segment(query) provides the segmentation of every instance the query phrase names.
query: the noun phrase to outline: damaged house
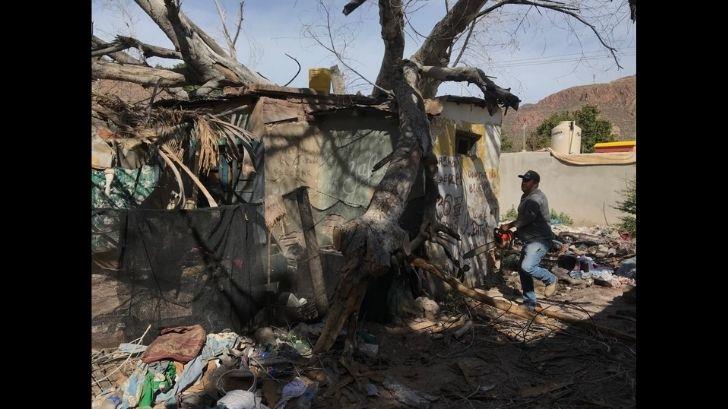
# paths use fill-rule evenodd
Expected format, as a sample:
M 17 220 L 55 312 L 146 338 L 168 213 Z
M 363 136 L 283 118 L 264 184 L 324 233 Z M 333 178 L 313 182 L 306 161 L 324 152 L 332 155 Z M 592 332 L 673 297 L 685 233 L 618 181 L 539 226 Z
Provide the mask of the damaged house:
M 257 319 L 311 319 L 323 313 L 337 283 L 344 257 L 336 249 L 336 227 L 363 214 L 387 167 L 386 161 L 399 137 L 398 116 L 391 103 L 359 95 L 326 94 L 312 90 L 259 84 L 226 89 L 222 96 L 185 102 L 168 99 L 136 107 L 107 96 L 94 96 L 92 122 L 92 334 L 94 346 L 112 346 L 141 335 L 146 329 L 200 323 L 211 332 L 240 327 Z M 497 228 L 501 109 L 493 102 L 476 98 L 445 96 L 424 101 L 431 124 L 434 156 L 427 160 L 410 194 L 400 224 L 413 238 L 418 235 L 425 207 L 425 167 L 432 166 L 437 184 L 436 219 L 460 237 L 459 241 L 440 235 L 420 248 L 434 264 L 460 278 L 470 287 L 477 286 L 494 266 L 488 252 L 464 262 L 460 255 L 493 240 L 493 228 Z M 412 278 L 393 272 L 371 282 L 364 306 L 369 318 L 387 319 L 420 293 L 438 298 L 444 295 L 443 284 L 417 269 Z M 276 315 L 278 305 L 285 313 Z

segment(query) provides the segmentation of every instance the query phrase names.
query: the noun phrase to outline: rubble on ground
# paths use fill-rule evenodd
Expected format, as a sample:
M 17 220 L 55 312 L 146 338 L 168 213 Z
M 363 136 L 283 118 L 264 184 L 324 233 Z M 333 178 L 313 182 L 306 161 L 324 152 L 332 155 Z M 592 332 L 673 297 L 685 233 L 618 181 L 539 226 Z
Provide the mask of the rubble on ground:
M 464 399 L 495 408 L 510 402 L 528 407 L 533 396 L 558 397 L 565 389 L 574 392 L 571 404 L 579 406 L 583 399 L 594 400 L 606 389 L 616 388 L 633 378 L 631 347 L 610 341 L 570 343 L 570 331 L 561 331 L 553 338 L 553 328 L 514 317 L 475 301 L 437 301 L 424 297 L 417 304 L 425 306 L 417 317 L 411 317 L 402 324 L 360 323 L 355 337 L 357 344 L 352 356 L 341 356 L 340 350 L 347 332 L 342 330 L 334 352 L 312 356 L 312 346 L 323 329 L 323 321 L 290 323 L 288 327 L 265 326 L 237 332 L 230 330 L 214 333 L 200 332 L 200 326 L 177 327 L 148 332 L 138 339 L 121 344 L 117 349 L 95 350 L 92 354 L 92 374 L 93 408 L 111 409 L 146 408 L 246 409 L 250 408 L 283 409 L 322 407 L 439 408 L 468 406 Z M 559 388 L 552 389 L 548 379 L 540 386 L 528 380 L 530 371 L 519 356 L 534 353 L 532 343 L 540 343 L 541 354 L 526 359 L 535 367 L 571 372 L 570 365 L 587 380 L 614 376 L 610 369 L 616 359 L 624 368 L 618 373 L 625 379 L 595 388 L 593 384 L 558 381 Z M 561 305 L 563 310 L 587 319 L 618 319 L 627 331 L 633 331 L 632 312 L 626 313 L 630 301 L 595 299 L 615 310 L 601 316 L 588 307 Z M 631 391 L 614 389 L 609 399 L 618 406 L 626 402 Z M 610 342 L 609 360 L 600 361 L 604 342 Z M 579 366 L 581 355 L 591 360 L 588 366 Z M 560 372 L 553 372 L 550 379 Z
M 557 399 L 567 393 L 573 406 L 601 403 L 599 396 L 609 396 L 607 405 L 631 405 L 629 389 L 618 389 L 634 383 L 634 355 L 630 346 L 607 339 L 598 343 L 573 343 L 572 350 L 561 346 L 570 343 L 571 331 L 558 332 L 560 341 L 547 341 L 555 329 L 537 321 L 526 322 L 477 301 L 438 301 L 423 295 L 415 299 L 417 314 L 393 326 L 360 323 L 352 356 L 341 357 L 339 353 L 312 355 L 313 345 L 323 330 L 323 321 L 311 319 L 310 303 L 287 292 L 253 321 L 251 329 L 208 333 L 199 325 L 160 329 L 112 349 L 92 350 L 93 409 L 153 408 L 240 409 L 256 408 L 277 409 L 324 407 L 411 407 L 416 408 L 467 407 L 471 400 L 493 408 L 511 404 L 529 408 L 535 396 Z M 622 330 L 634 333 L 635 240 L 603 227 L 579 228 L 553 226 L 558 239 L 569 248 L 551 261 L 551 268 L 566 291 L 543 303 L 583 319 L 622 324 Z M 585 380 L 616 376 L 610 366 L 615 359 L 624 366 L 615 382 L 598 386 L 558 378 L 561 370 L 580 373 Z M 555 371 L 540 384 L 529 379 L 528 367 Z M 540 342 L 543 355 L 531 357 L 529 343 Z M 513 273 L 506 281 L 511 288 L 519 289 L 518 273 Z M 607 345 L 610 360 L 601 361 L 600 345 Z M 579 356 L 588 356 L 596 365 L 581 366 Z M 339 350 L 347 333 L 344 329 L 339 336 Z M 536 285 L 537 294 L 542 292 L 542 286 Z M 284 320 L 288 325 L 274 326 Z M 499 352 L 487 352 L 496 347 Z
M 572 279 L 581 280 L 593 280 L 595 284 L 609 287 L 636 286 L 636 239 L 628 234 L 621 232 L 615 228 L 605 226 L 573 227 L 562 225 L 551 226 L 558 241 L 565 244 L 567 249 L 564 253 L 560 255 L 557 264 L 562 267 L 566 264 L 574 264 L 568 273 Z

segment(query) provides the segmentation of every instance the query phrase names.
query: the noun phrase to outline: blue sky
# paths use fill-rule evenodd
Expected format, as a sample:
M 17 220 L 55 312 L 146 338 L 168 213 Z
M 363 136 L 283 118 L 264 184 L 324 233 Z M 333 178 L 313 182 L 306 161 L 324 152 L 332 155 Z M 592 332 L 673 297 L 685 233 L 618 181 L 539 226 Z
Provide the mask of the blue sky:
M 476 26 L 473 38 L 461 61 L 466 64 L 480 67 L 501 86 L 509 88 L 526 103 L 533 103 L 559 90 L 578 85 L 606 82 L 635 74 L 636 60 L 635 54 L 636 28 L 630 20 L 626 0 L 580 0 L 587 15 L 603 17 L 593 20 L 605 26 L 606 40 L 617 48 L 621 70 L 617 70 L 615 62 L 590 29 L 572 18 L 551 11 L 516 5 L 505 6 Z M 341 65 L 333 54 L 319 45 L 308 32 L 316 33 L 328 46 L 329 37 L 324 25 L 326 18 L 318 0 L 246 0 L 244 28 L 237 43 L 238 59 L 276 83 L 285 84 L 295 73 L 298 66 L 283 53 L 289 53 L 302 64 L 302 71 L 290 86 L 305 87 L 308 81 L 307 68 Z M 349 0 L 322 0 L 329 7 L 334 44 L 348 65 L 373 83 L 379 70 L 383 48 L 380 32 L 377 1 L 370 0 L 348 17 L 340 12 Z M 93 0 L 92 15 L 95 35 L 109 41 L 117 34 L 131 35 L 147 43 L 171 48 L 171 43 L 145 13 L 130 0 Z M 422 38 L 416 33 L 426 35 L 445 12 L 445 0 L 412 1 L 406 33 L 405 56 L 409 56 L 420 46 Z M 182 0 L 182 10 L 194 21 L 224 46 L 222 31 L 213 0 Z M 476 87 L 449 83 L 440 87 L 440 94 L 468 95 L 481 96 Z M 372 87 L 347 69 L 347 91 L 369 93 Z M 222 0 L 232 26 L 238 1 Z M 149 63 L 171 65 L 178 62 L 153 58 Z M 460 49 L 461 42 L 456 45 L 452 61 Z

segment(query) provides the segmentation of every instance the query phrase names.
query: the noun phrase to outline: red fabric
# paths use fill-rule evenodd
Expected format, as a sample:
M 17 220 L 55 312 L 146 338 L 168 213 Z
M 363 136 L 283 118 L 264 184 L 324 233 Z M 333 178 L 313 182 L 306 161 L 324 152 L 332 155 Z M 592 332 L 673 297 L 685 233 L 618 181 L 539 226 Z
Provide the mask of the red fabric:
M 150 344 L 141 358 L 143 363 L 149 363 L 169 359 L 180 362 L 186 363 L 195 358 L 200 352 L 206 341 L 206 332 L 202 326 L 198 325 L 187 326 L 168 328 L 163 329 L 158 337 Z

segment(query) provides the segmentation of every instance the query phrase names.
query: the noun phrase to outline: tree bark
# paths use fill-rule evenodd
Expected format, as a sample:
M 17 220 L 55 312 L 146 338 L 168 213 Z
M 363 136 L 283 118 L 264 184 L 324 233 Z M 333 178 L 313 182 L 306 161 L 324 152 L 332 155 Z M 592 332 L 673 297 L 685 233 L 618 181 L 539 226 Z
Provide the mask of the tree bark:
M 348 15 L 364 3 L 367 0 L 351 0 L 348 4 L 344 6 L 343 13 L 344 15 Z
M 247 83 L 256 83 L 271 84 L 271 82 L 243 65 L 228 55 L 214 40 L 183 14 L 173 0 L 134 0 L 162 30 L 174 45 L 176 50 L 181 56 L 188 68 L 188 83 L 202 85 L 197 91 L 198 95 L 203 95 L 214 89 L 227 85 L 235 86 Z
M 147 86 L 153 86 L 158 83 L 162 87 L 177 87 L 187 85 L 188 82 L 184 75 L 168 70 L 136 65 L 125 65 L 101 61 L 92 59 L 92 78 L 107 79 L 132 82 Z
M 404 45 L 402 4 L 401 0 L 380 0 L 379 5 L 385 54 L 377 81 L 379 87 L 392 90 L 397 104 L 400 136 L 395 150 L 375 167 L 388 163 L 388 167 L 370 202 L 369 206 L 363 215 L 334 230 L 334 245 L 349 261 L 344 268 L 327 316 L 324 329 L 314 348 L 315 354 L 329 350 L 345 323 L 357 316 L 369 279 L 381 275 L 394 266 L 399 267 L 411 253 L 408 233 L 399 227 L 399 220 L 404 212 L 407 199 L 418 173 L 422 170 L 421 163 L 423 156 L 431 154 L 432 141 L 429 122 L 425 111 L 423 95 L 418 87 L 422 84 L 424 76 L 432 81 L 454 80 L 475 82 L 494 103 L 500 102 L 518 109 L 518 98 L 494 84 L 480 70 L 461 68 L 451 69 L 421 65 L 416 61 L 402 60 Z M 461 0 L 435 28 L 431 36 L 417 54 L 421 60 L 429 61 L 445 52 L 455 36 L 467 27 L 485 1 L 470 2 Z M 447 65 L 447 58 L 437 60 Z M 438 39 L 433 36 L 446 36 Z
M 133 47 L 141 50 L 146 58 L 151 57 L 156 57 L 174 59 L 182 59 L 181 53 L 161 47 L 150 45 L 130 37 L 118 36 L 115 41 L 106 45 L 107 46 L 92 51 L 92 57 L 120 51 Z
M 404 26 L 404 18 L 402 4 L 401 0 L 379 0 L 380 12 L 381 35 L 385 45 L 385 49 L 377 79 L 375 84 L 381 88 L 374 87 L 372 93 L 373 97 L 379 98 L 385 95 L 380 88 L 388 90 L 392 90 L 392 83 L 396 75 L 403 57 L 405 43 L 403 30 Z
M 419 49 L 409 58 L 413 61 L 424 66 L 440 66 L 445 67 L 449 65 L 450 57 L 449 50 L 457 36 L 461 34 L 475 18 L 481 8 L 488 0 L 458 0 L 449 11 L 434 27 Z M 419 86 L 424 98 L 433 98 L 436 94 L 440 81 L 430 78 L 423 78 Z
M 117 52 L 109 53 L 108 56 L 119 63 L 123 64 L 138 65 L 146 66 L 147 64 L 139 59 L 135 58 L 124 52 Z M 99 48 L 106 47 L 111 45 L 111 43 L 107 43 L 96 36 L 92 36 L 92 44 L 94 48 Z
M 417 175 L 421 170 L 420 164 L 424 153 L 431 149 L 430 129 L 424 108 L 424 101 L 416 88 L 419 77 L 417 66 L 410 64 L 400 64 L 393 82 L 395 97 L 398 105 L 400 136 L 386 172 L 376 189 L 366 212 L 361 216 L 336 229 L 334 233 L 335 246 L 344 254 L 345 258 L 352 261 L 345 267 L 327 316 L 324 329 L 314 348 L 315 353 L 327 351 L 333 344 L 338 334 L 349 318 L 357 316 L 369 279 L 383 274 L 391 268 L 399 253 L 409 254 L 409 234 L 399 226 L 399 220 L 404 212 L 406 201 Z
M 484 98 L 494 100 L 503 105 L 517 110 L 519 106 L 520 100 L 517 96 L 511 94 L 509 89 L 504 89 L 500 87 L 487 77 L 482 70 L 472 67 L 451 67 L 427 66 L 417 65 L 423 77 L 433 79 L 439 82 L 450 81 L 466 81 L 477 85 L 484 94 Z

